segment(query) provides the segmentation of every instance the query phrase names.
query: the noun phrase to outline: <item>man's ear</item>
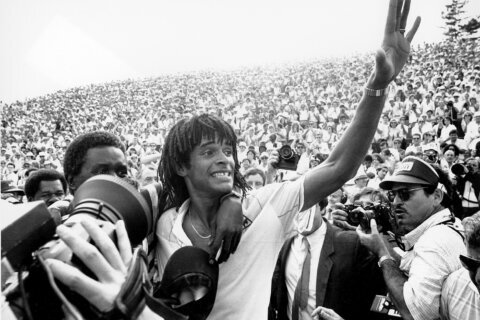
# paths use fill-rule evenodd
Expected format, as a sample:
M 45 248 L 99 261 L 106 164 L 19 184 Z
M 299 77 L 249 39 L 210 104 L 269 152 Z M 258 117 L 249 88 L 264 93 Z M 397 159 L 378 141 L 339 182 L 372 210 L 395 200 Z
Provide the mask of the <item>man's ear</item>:
M 185 167 L 182 165 L 176 165 L 175 172 L 176 170 L 177 175 L 182 176 L 180 177 L 185 177 L 187 173 L 186 171 L 187 171 Z
M 439 205 L 442 201 L 444 196 L 444 192 L 441 190 L 437 188 L 434 192 L 434 200 L 436 205 Z

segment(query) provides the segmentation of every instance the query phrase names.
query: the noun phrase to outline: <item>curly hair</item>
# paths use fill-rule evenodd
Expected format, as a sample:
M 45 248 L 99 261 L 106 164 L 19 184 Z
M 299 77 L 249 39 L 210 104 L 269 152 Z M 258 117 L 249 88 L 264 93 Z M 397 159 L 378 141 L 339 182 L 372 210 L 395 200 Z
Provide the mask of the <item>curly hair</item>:
M 466 238 L 466 242 L 469 247 L 476 248 L 480 248 L 480 214 L 478 213 L 477 213 L 473 215 L 468 217 L 467 217 L 461 221 L 464 226 Z
M 117 136 L 108 132 L 99 131 L 87 133 L 79 136 L 71 142 L 66 151 L 63 165 L 65 177 L 68 182 L 71 183 L 73 178 L 80 173 L 82 167 L 85 162 L 88 150 L 97 147 L 106 147 L 110 146 L 118 148 L 125 154 L 125 147 L 124 145 Z
M 179 208 L 184 201 L 188 199 L 189 195 L 184 178 L 177 174 L 177 169 L 182 166 L 190 168 L 190 156 L 195 147 L 199 145 L 203 138 L 216 141 L 221 143 L 225 142 L 232 146 L 232 153 L 234 161 L 234 186 L 241 190 L 244 196 L 249 188 L 245 180 L 239 171 L 240 167 L 237 154 L 237 137 L 232 127 L 225 121 L 215 116 L 207 114 L 203 114 L 187 119 L 182 119 L 173 126 L 165 139 L 164 148 L 158 169 L 158 175 L 164 188 L 159 207 L 165 210 L 172 207 Z
M 39 188 L 40 183 L 43 181 L 53 181 L 60 180 L 64 194 L 67 190 L 67 182 L 63 174 L 55 170 L 51 169 L 39 169 L 41 170 L 36 170 L 30 174 L 28 178 L 25 183 L 24 187 L 26 196 L 29 201 L 33 199 Z

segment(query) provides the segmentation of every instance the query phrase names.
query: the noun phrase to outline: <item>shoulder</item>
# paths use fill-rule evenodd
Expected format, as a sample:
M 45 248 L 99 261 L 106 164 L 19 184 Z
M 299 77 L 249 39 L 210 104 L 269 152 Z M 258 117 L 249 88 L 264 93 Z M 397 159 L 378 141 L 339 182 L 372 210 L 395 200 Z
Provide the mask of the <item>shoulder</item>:
M 451 293 L 455 288 L 456 287 L 463 287 L 468 285 L 471 280 L 470 280 L 468 272 L 465 268 L 460 268 L 449 275 L 445 281 L 442 289 L 442 293 L 447 294 Z
M 438 248 L 439 251 L 445 251 L 451 254 L 461 251 L 461 249 L 464 249 L 464 244 L 462 236 L 456 231 L 451 227 L 445 224 L 440 224 L 432 227 L 425 231 L 418 241 L 417 245 L 415 247 L 419 249 L 425 249 L 430 250 L 433 248 Z

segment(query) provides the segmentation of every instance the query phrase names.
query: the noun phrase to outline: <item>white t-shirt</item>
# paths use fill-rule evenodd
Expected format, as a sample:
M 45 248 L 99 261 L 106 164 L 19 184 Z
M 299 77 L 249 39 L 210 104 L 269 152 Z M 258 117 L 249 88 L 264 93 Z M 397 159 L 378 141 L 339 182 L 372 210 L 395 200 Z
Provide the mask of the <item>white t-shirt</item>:
M 218 286 L 215 303 L 208 319 L 233 319 L 238 320 L 267 319 L 268 308 L 271 290 L 271 281 L 278 254 L 286 238 L 294 234 L 294 218 L 303 206 L 303 192 L 304 176 L 299 179 L 278 184 L 270 184 L 249 194 L 243 202 L 243 213 L 252 223 L 244 229 L 241 241 L 235 253 L 225 262 L 220 265 Z M 168 210 L 161 216 L 157 225 L 156 234 L 159 241 L 156 250 L 156 254 L 160 277 L 162 277 L 167 260 L 180 247 L 193 245 L 182 228 L 182 223 L 190 204 L 189 198 L 183 204 L 177 212 L 174 208 Z

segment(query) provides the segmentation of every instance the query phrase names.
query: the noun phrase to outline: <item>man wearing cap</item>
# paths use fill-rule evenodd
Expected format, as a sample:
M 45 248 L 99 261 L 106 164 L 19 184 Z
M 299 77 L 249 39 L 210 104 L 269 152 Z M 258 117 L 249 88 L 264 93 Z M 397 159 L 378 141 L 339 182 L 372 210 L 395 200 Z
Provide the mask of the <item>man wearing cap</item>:
M 419 158 L 415 157 L 407 157 L 402 162 L 395 173 L 379 184 L 381 188 L 389 191 L 397 224 L 396 237 L 400 252 L 396 251 L 379 235 L 375 221 L 371 221 L 371 232 L 367 233 L 361 227 L 357 229 L 361 242 L 373 252 L 379 259 L 378 264 L 382 271 L 391 299 L 404 319 L 435 319 L 439 318 L 440 295 L 443 283 L 448 275 L 461 267 L 458 256 L 465 253 L 461 226 L 450 210 L 452 189 L 447 175 Z

